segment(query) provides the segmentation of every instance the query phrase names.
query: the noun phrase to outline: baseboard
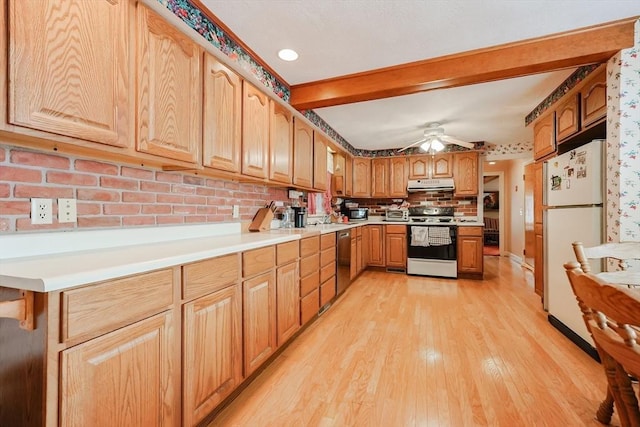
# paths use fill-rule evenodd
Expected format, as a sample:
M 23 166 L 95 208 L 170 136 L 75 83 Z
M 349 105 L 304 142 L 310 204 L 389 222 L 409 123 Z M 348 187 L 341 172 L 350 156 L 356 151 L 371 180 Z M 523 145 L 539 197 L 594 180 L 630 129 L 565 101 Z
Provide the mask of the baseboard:
M 518 264 L 522 264 L 523 261 L 521 257 L 509 252 L 505 252 L 506 256 L 507 256 L 514 262 Z
M 586 353 L 595 360 L 600 363 L 600 359 L 596 349 L 588 342 L 564 324 L 553 315 L 549 314 L 548 319 L 549 323 L 553 326 Z

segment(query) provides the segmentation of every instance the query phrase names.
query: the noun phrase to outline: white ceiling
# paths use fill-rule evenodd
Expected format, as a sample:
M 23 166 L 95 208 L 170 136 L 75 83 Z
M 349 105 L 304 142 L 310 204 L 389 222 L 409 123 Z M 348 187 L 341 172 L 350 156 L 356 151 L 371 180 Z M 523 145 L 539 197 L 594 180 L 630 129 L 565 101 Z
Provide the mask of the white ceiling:
M 640 0 L 308 0 L 202 0 L 203 4 L 286 81 L 291 85 L 456 53 L 555 33 L 624 18 L 640 15 Z M 446 133 L 459 139 L 500 144 L 532 142 L 532 131 L 524 126 L 524 117 L 574 70 L 562 70 L 556 72 L 379 100 L 315 109 L 316 113 L 356 148 L 369 149 L 400 148 L 420 138 L 427 122 L 441 122 Z M 301 55 L 297 61 L 290 63 L 277 59 L 277 50 L 291 47 Z

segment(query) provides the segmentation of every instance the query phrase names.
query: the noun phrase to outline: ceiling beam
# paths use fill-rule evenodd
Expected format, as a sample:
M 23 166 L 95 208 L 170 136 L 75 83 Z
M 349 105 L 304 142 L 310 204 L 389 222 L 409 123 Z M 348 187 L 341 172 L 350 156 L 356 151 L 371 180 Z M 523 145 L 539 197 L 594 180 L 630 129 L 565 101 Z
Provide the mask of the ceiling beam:
M 299 110 L 306 110 L 410 94 L 437 89 L 442 89 L 506 79 L 595 63 L 605 62 L 621 49 L 634 46 L 634 23 L 637 18 L 632 18 L 522 41 L 379 69 L 291 86 L 290 105 Z

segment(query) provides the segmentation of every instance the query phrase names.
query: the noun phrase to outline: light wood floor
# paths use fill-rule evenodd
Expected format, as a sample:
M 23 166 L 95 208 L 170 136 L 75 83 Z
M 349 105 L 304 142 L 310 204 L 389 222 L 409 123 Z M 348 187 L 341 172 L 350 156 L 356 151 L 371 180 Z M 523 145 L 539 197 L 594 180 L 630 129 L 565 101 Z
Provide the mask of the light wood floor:
M 533 292 L 531 273 L 502 257 L 485 257 L 485 281 L 438 279 L 365 271 L 335 304 L 309 328 L 229 406 L 215 419 L 212 426 L 599 426 L 593 415 L 605 391 L 604 373 L 599 365 L 549 325 L 539 299 Z

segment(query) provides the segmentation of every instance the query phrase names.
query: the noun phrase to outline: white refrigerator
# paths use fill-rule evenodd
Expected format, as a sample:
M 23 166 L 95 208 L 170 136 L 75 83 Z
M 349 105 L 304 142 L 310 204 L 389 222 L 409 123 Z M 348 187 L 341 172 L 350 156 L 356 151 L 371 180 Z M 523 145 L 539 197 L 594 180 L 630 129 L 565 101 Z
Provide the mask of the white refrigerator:
M 545 203 L 547 207 L 544 218 L 545 280 L 545 306 L 549 314 L 549 321 L 575 343 L 590 353 L 593 342 L 586 328 L 579 308 L 563 266 L 567 262 L 576 260 L 571 244 L 575 241 L 582 241 L 586 247 L 602 244 L 604 233 L 603 224 L 604 140 L 595 140 L 591 142 L 545 162 Z M 600 271 L 599 265 L 592 265 L 594 272 Z

